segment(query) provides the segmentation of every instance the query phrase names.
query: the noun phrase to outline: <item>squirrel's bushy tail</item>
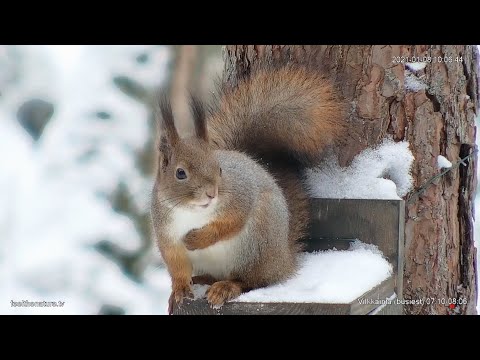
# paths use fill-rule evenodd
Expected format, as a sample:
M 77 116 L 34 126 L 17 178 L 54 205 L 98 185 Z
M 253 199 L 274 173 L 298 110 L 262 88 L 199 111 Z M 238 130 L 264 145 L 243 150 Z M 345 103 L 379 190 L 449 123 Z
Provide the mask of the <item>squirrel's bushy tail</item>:
M 298 240 L 306 235 L 309 222 L 309 203 L 301 178 L 300 172 L 303 168 L 318 165 L 327 149 L 332 145 L 339 147 L 348 136 L 344 104 L 336 93 L 333 83 L 319 72 L 306 66 L 289 65 L 282 67 L 257 66 L 249 75 L 239 79 L 234 86 L 223 85 L 219 87 L 215 100 L 211 107 L 208 125 L 210 139 L 219 149 L 242 151 L 266 165 L 283 190 L 289 207 L 290 217 L 290 232 L 289 237 L 293 251 L 297 251 L 300 247 Z
M 296 164 L 302 167 L 318 165 L 326 148 L 340 142 L 347 136 L 344 106 L 340 100 L 331 81 L 317 71 L 311 70 L 306 67 L 290 65 L 278 68 L 261 67 L 253 71 L 247 76 L 239 80 L 234 87 L 221 86 L 217 94 L 217 98 L 210 110 L 209 132 L 212 140 L 219 148 L 230 150 L 242 151 L 266 163 L 270 162 Z

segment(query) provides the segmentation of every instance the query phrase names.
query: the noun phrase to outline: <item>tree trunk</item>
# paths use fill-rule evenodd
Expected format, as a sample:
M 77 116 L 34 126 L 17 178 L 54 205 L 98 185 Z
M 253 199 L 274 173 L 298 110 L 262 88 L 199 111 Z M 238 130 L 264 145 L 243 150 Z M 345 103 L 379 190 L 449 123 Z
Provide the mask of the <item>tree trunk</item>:
M 174 72 L 171 81 L 171 85 L 170 96 L 173 110 L 176 120 L 176 126 L 180 134 L 193 134 L 193 124 L 190 120 L 189 95 L 190 85 L 193 75 L 198 53 L 198 46 L 194 45 L 186 45 L 179 48 L 176 55 Z
M 341 163 L 346 164 L 363 149 L 380 143 L 385 136 L 392 136 L 396 141 L 407 140 L 415 157 L 412 172 L 415 190 L 439 172 L 437 165 L 437 155 L 442 155 L 454 162 L 470 154 L 475 148 L 475 115 L 479 101 L 477 74 L 478 54 L 475 46 L 245 46 L 230 45 L 225 47 L 225 64 L 224 77 L 233 84 L 238 75 L 248 72 L 251 64 L 260 58 L 272 59 L 281 56 L 295 62 L 300 61 L 307 55 L 313 55 L 321 68 L 327 70 L 337 82 L 340 91 L 350 104 L 349 120 L 358 139 L 343 149 Z M 476 186 L 476 166 L 477 158 L 476 153 L 461 166 L 451 171 L 433 183 L 422 193 L 406 202 L 404 294 L 404 299 L 419 299 L 434 298 L 440 299 L 432 304 L 406 306 L 406 314 L 476 314 L 476 258 L 473 229 L 473 202 Z M 413 56 L 418 57 L 429 56 L 431 60 L 424 69 L 410 70 L 406 66 Z M 466 304 L 462 304 L 453 309 L 442 303 L 453 299 L 466 299 Z

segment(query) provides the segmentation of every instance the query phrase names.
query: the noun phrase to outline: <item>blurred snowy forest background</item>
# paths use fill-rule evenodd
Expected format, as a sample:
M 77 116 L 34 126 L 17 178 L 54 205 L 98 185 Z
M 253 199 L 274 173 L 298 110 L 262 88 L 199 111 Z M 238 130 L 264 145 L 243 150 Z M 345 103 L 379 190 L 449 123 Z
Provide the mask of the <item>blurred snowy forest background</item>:
M 185 99 L 190 88 L 205 96 L 212 88 L 214 78 L 223 71 L 221 46 L 38 46 L 0 46 L 0 314 L 166 314 L 170 282 L 151 235 L 149 219 L 149 197 L 153 183 L 155 127 L 153 109 L 156 92 L 161 89 L 170 93 L 180 129 L 183 133 L 192 131 Z M 11 301 L 63 301 L 63 307 L 11 307 Z M 480 212 L 480 197 L 476 196 L 476 213 Z M 477 245 L 479 240 L 480 224 L 476 221 Z
M 165 314 L 170 288 L 170 281 L 152 240 L 149 218 L 149 195 L 153 184 L 155 127 L 153 105 L 157 91 L 164 90 L 170 94 L 183 131 L 189 131 L 188 109 L 183 106 L 188 88 L 205 95 L 213 84 L 212 79 L 222 71 L 221 46 L 93 46 L 0 46 L 0 314 Z M 64 301 L 64 307 L 11 307 L 11 301 Z

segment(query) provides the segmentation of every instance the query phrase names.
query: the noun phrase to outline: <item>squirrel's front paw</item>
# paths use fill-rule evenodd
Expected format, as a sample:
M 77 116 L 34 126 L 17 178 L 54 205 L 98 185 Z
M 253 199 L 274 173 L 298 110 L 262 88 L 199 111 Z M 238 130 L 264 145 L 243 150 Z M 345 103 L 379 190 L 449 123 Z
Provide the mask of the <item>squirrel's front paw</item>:
M 240 283 L 235 281 L 227 281 L 220 281 L 216 282 L 208 289 L 206 294 L 208 302 L 212 305 L 217 306 L 221 306 L 227 301 L 231 300 L 241 295 L 242 291 L 242 287 Z
M 204 238 L 200 229 L 195 229 L 190 231 L 185 235 L 185 236 L 183 241 L 186 248 L 191 251 L 204 248 L 207 247 L 207 243 L 206 245 L 205 242 Z
M 171 314 L 173 313 L 173 308 L 175 304 L 180 305 L 183 303 L 183 298 L 188 298 L 193 299 L 194 297 L 192 289 L 190 283 L 176 283 L 174 282 L 172 286 L 172 292 L 169 299 L 168 313 Z

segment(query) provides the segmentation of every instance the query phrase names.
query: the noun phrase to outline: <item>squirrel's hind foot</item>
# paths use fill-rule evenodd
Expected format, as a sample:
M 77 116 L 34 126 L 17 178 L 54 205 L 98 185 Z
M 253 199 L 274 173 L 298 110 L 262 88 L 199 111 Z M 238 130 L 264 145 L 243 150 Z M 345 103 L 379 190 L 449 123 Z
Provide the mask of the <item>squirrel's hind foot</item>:
M 246 289 L 245 285 L 241 281 L 225 280 L 223 281 L 218 281 L 212 284 L 206 293 L 209 304 L 213 306 L 221 306 L 226 302 L 235 298 L 242 294 Z

